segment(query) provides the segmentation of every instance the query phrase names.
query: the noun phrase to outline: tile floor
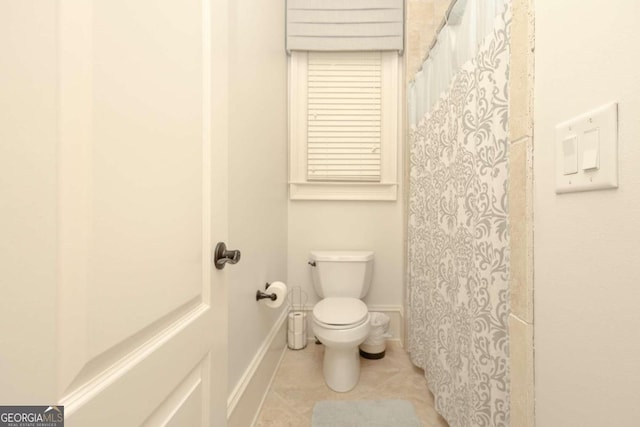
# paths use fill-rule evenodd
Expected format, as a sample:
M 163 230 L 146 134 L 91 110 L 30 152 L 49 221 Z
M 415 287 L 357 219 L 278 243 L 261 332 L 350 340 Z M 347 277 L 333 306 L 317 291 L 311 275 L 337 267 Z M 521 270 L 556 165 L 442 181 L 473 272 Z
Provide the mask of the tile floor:
M 359 383 L 354 390 L 347 393 L 337 393 L 328 388 L 324 382 L 322 374 L 322 360 L 325 347 L 311 342 L 305 349 L 297 351 L 287 350 L 262 407 L 255 426 L 262 427 L 301 427 L 310 426 L 313 409 L 316 401 L 325 400 L 405 399 L 412 402 L 424 427 L 448 427 L 446 421 L 436 413 L 432 394 L 428 391 L 423 371 L 413 366 L 408 355 L 398 343 L 388 343 L 385 358 L 378 360 L 361 359 L 361 375 Z

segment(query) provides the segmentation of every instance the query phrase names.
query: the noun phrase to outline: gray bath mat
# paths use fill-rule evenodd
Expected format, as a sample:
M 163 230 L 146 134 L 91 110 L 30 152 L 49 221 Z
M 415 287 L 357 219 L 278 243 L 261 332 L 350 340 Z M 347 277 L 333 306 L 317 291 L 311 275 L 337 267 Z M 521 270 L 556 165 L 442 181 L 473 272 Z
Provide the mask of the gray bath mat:
M 320 401 L 315 404 L 312 419 L 312 427 L 420 427 L 421 425 L 411 402 L 404 400 L 359 400 L 357 401 Z

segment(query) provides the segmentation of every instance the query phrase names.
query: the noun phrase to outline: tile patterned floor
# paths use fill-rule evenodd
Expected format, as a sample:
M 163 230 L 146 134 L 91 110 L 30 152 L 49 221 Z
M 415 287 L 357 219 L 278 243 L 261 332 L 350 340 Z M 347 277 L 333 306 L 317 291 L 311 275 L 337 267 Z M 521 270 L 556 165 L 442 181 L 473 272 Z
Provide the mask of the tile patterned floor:
M 311 343 L 303 350 L 295 351 L 287 350 L 261 410 L 256 425 L 260 427 L 303 427 L 310 426 L 313 409 L 316 401 L 325 400 L 401 399 L 412 401 L 424 427 L 448 427 L 446 421 L 436 413 L 432 396 L 427 387 L 423 372 L 412 365 L 407 354 L 398 343 L 389 343 L 384 359 L 372 360 L 361 359 L 361 375 L 359 383 L 354 390 L 347 393 L 337 393 L 328 388 L 324 382 L 322 374 L 322 360 L 324 352 L 324 346 Z

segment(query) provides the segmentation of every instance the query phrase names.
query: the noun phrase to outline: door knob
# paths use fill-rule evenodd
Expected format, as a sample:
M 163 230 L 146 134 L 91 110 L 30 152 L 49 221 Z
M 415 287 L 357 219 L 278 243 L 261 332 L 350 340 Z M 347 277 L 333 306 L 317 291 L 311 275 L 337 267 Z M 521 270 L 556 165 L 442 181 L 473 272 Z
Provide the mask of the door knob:
M 235 264 L 240 261 L 241 256 L 241 252 L 238 250 L 227 250 L 225 242 L 219 242 L 216 246 L 214 253 L 214 264 L 217 269 L 223 269 L 226 263 Z

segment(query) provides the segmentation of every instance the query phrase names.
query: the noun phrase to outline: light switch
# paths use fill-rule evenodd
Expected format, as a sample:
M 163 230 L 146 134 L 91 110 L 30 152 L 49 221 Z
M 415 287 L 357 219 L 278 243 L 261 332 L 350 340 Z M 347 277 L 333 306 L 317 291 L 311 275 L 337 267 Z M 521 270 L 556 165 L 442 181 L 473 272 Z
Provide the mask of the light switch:
M 564 175 L 569 175 L 574 174 L 578 172 L 577 140 L 577 136 L 572 136 L 563 140 L 562 145 L 563 143 Z
M 555 174 L 556 194 L 573 192 L 610 189 L 618 187 L 618 109 L 616 103 L 610 103 L 583 113 L 557 125 L 555 129 L 555 138 L 554 142 L 555 154 Z
M 581 143 L 583 152 L 582 159 L 582 170 L 595 170 L 599 169 L 599 129 L 595 128 L 584 132 Z

